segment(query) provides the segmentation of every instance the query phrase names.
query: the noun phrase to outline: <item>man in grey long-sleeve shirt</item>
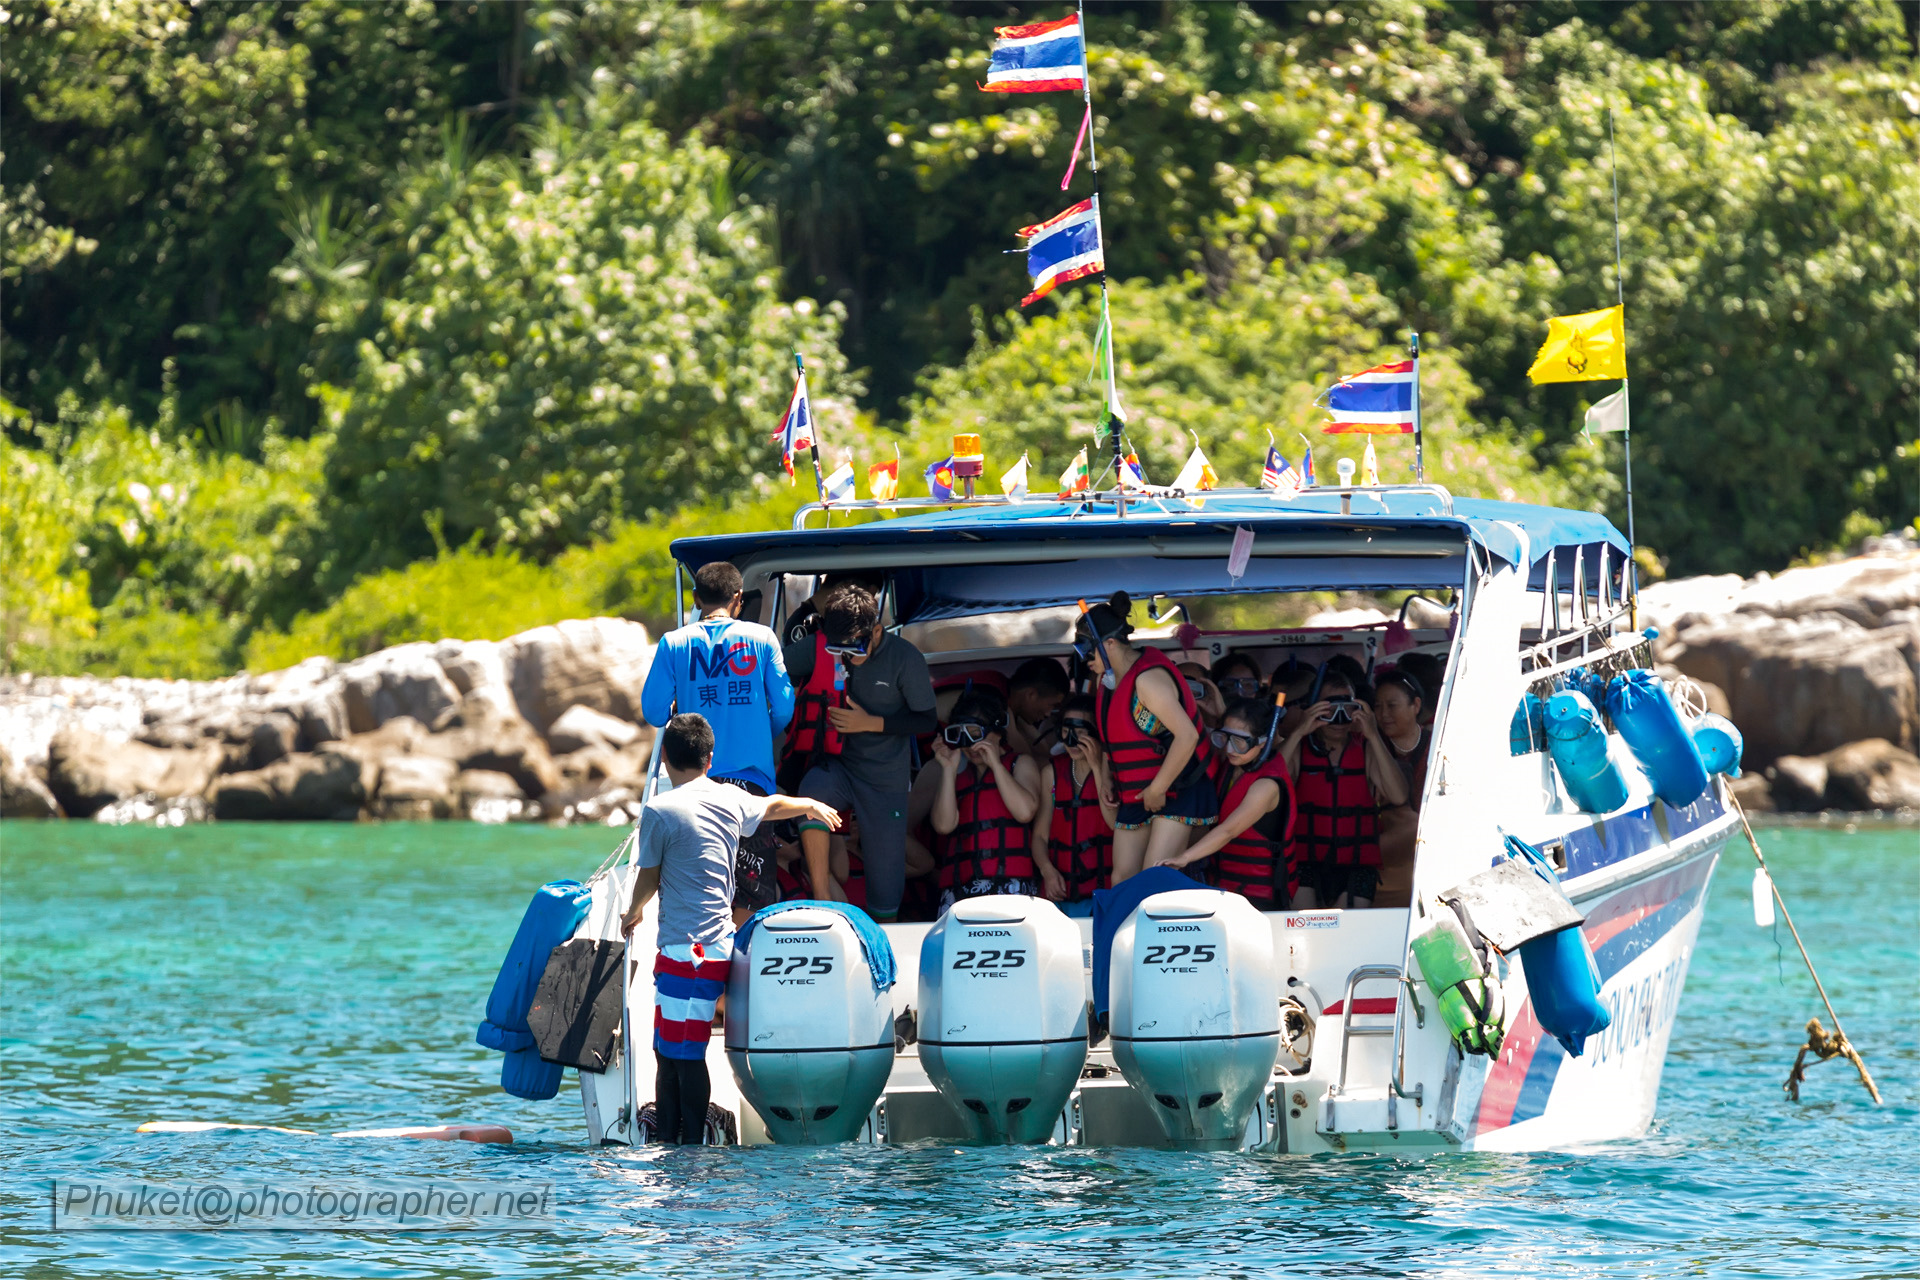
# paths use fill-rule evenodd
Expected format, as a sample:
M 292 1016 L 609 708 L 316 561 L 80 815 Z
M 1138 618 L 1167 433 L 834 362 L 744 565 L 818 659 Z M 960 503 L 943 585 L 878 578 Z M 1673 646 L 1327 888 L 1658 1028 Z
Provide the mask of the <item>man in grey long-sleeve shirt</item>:
M 841 739 L 838 754 L 820 754 L 810 765 L 795 791 L 843 811 L 852 809 L 859 820 L 867 889 L 867 912 L 879 921 L 895 918 L 903 891 L 907 801 L 910 788 L 912 739 L 937 727 L 936 703 L 926 659 L 910 642 L 884 632 L 875 596 L 864 588 L 850 583 L 837 589 L 824 604 L 820 622 L 829 659 L 843 664 L 845 704 L 828 710 L 829 722 Z M 801 843 L 816 896 L 830 896 L 829 833 L 821 823 L 805 822 L 801 829 Z M 803 687 L 813 672 L 817 652 L 809 639 L 787 646 L 784 659 L 796 687 Z

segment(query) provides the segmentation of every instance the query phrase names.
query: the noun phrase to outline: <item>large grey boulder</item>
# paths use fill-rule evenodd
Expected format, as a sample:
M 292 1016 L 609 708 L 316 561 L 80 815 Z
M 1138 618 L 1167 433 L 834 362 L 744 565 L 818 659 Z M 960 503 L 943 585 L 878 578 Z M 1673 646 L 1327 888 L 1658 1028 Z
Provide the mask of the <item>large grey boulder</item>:
M 33 819 L 49 819 L 63 816 L 58 802 L 44 780 L 32 769 L 16 761 L 0 748 L 0 819 L 28 818 Z
M 295 754 L 258 770 L 226 775 L 213 788 L 214 817 L 224 820 L 351 820 L 358 816 L 368 797 L 361 760 L 348 753 L 327 747 L 316 752 Z
M 1846 810 L 1920 810 L 1920 758 L 1880 738 L 1848 744 L 1826 755 L 1827 775 L 1825 797 L 1828 807 Z
M 455 804 L 459 815 L 476 822 L 496 823 L 539 817 L 539 806 L 530 801 L 513 777 L 497 770 L 471 769 L 459 773 L 454 785 Z
M 375 816 L 391 820 L 422 820 L 446 818 L 452 812 L 455 780 L 460 770 L 453 761 L 430 755 L 397 755 L 383 760 L 371 810 Z
M 500 643 L 514 699 L 523 717 L 543 734 L 570 707 L 583 706 L 637 724 L 643 719 L 640 708 L 641 690 L 652 659 L 653 645 L 644 625 L 617 618 L 572 619 L 519 634 Z
M 566 754 L 588 748 L 600 748 L 612 751 L 618 751 L 632 744 L 643 732 L 638 726 L 584 705 L 577 705 L 567 709 L 547 729 L 546 738 L 551 750 L 557 754 Z
M 53 735 L 48 748 L 48 787 L 68 816 L 89 817 L 112 802 L 147 793 L 161 799 L 204 793 L 225 762 L 224 752 L 215 744 L 175 750 L 155 747 L 135 741 L 117 741 L 83 728 L 69 727 Z
M 461 695 L 435 657 L 435 645 L 419 642 L 386 649 L 348 664 L 341 670 L 343 698 L 349 732 L 357 734 L 373 730 L 397 716 L 407 716 L 430 726 L 459 704 Z

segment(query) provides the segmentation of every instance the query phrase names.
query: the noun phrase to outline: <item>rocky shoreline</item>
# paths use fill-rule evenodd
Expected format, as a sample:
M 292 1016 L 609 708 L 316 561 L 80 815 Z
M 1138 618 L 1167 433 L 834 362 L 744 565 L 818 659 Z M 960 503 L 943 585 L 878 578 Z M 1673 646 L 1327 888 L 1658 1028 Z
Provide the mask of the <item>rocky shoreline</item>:
M 589 618 L 545 626 L 497 642 L 449 640 L 401 645 L 345 664 L 318 657 L 281 671 L 202 682 L 19 675 L 0 677 L 0 816 L 173 824 L 210 819 L 535 821 L 622 824 L 634 814 L 654 735 L 640 713 L 640 693 L 654 650 L 645 626 L 617 618 Z M 1746 774 L 1735 785 L 1747 809 L 1778 812 L 1920 811 L 1920 551 L 1890 539 L 1869 554 L 1772 576 L 1695 578 L 1656 584 L 1642 592 L 1643 624 L 1657 628 L 1656 659 L 1665 674 L 1698 683 L 1709 707 L 1731 717 L 1746 737 Z

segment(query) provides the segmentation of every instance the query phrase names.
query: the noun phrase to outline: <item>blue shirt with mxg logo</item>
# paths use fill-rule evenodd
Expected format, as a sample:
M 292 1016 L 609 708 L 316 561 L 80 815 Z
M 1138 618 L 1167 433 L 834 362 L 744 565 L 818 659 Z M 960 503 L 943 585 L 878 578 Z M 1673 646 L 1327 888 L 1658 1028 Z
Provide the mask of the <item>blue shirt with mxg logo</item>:
M 794 710 L 794 693 L 775 634 L 763 625 L 722 617 L 693 623 L 667 634 L 660 641 L 642 691 L 642 712 L 650 724 L 664 726 L 672 714 L 694 712 L 708 719 L 715 733 L 715 746 L 711 775 L 716 778 L 738 778 L 754 781 L 770 794 L 774 788 L 773 738 L 788 725 Z

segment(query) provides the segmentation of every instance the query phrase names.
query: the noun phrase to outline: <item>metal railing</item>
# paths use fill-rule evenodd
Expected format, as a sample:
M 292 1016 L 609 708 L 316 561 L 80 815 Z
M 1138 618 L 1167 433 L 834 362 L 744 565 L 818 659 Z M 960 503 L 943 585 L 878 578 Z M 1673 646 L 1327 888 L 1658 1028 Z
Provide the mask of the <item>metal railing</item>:
M 1151 504 L 1173 514 L 1167 502 L 1179 502 L 1185 511 L 1205 511 L 1192 504 L 1228 497 L 1261 497 L 1282 505 L 1295 501 L 1271 489 L 1238 487 L 1191 491 L 1166 487 L 1151 487 L 1146 490 L 1098 490 L 1062 496 L 1036 493 L 1017 500 L 998 493 L 946 500 L 931 498 L 858 499 L 845 502 L 814 502 L 803 505 L 795 514 L 791 528 L 802 531 L 813 513 L 875 513 L 1019 506 L 1047 502 L 1066 502 L 1086 512 L 1097 506 L 1109 506 L 1124 517 L 1127 505 Z M 1435 484 L 1400 484 L 1369 486 L 1320 486 L 1300 491 L 1300 496 L 1339 495 L 1343 514 L 1350 514 L 1354 497 L 1377 501 L 1382 515 L 1415 513 L 1391 511 L 1388 499 L 1400 496 L 1420 496 L 1436 501 L 1443 515 L 1453 515 L 1453 495 L 1443 486 Z
M 1404 968 L 1385 965 L 1364 965 L 1350 972 L 1342 1007 L 1340 1064 L 1338 1077 L 1328 1096 L 1325 1119 L 1329 1131 L 1335 1131 L 1335 1106 L 1345 1096 L 1352 1039 L 1359 1037 L 1392 1036 L 1392 1044 L 1388 1065 L 1387 1126 L 1390 1131 L 1398 1131 L 1397 1100 L 1405 1097 L 1419 1106 L 1423 1104 L 1424 1084 L 1416 1084 L 1409 1093 L 1401 1079 L 1404 1002 L 1399 998 L 1404 987 L 1412 999 Z M 1395 984 L 1395 1007 L 1391 1026 L 1354 1026 L 1356 991 L 1362 982 L 1389 981 Z M 1423 1010 L 1419 1021 L 1424 1024 Z

